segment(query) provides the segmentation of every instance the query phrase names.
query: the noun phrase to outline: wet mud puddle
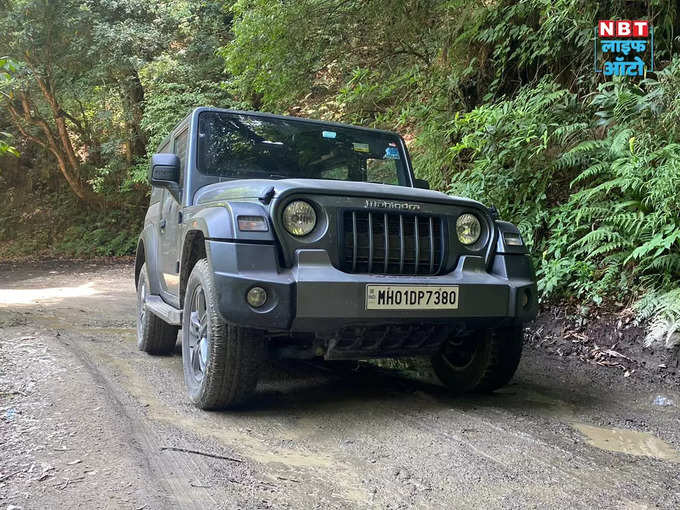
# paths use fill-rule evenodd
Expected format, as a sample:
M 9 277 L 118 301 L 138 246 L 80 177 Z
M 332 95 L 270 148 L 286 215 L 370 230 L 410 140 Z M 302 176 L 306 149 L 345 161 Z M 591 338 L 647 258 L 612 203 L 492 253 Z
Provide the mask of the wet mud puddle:
M 586 437 L 588 444 L 604 450 L 638 456 L 646 456 L 668 461 L 680 463 L 680 452 L 676 451 L 672 446 L 653 435 L 649 433 L 617 428 L 604 428 L 573 422 L 572 426 Z
M 515 402 L 529 402 L 536 406 L 536 411 L 556 418 L 567 423 L 584 436 L 588 445 L 607 451 L 638 456 L 650 457 L 680 464 L 680 453 L 669 444 L 650 433 L 627 429 L 599 427 L 578 422 L 579 414 L 572 404 L 541 392 L 526 387 L 517 392 L 502 390 L 496 393 L 515 397 Z

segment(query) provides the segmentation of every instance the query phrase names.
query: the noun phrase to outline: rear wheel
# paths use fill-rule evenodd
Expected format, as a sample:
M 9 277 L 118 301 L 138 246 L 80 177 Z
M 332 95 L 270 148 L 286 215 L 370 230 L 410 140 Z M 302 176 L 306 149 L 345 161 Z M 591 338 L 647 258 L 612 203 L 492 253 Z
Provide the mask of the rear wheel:
M 137 286 L 137 346 L 139 350 L 156 355 L 173 353 L 177 339 L 178 327 L 168 324 L 147 309 L 145 301 L 149 293 L 149 288 L 146 264 L 143 264 L 141 269 Z
M 201 409 L 218 409 L 242 404 L 255 390 L 261 366 L 265 356 L 265 339 L 262 331 L 253 329 L 240 327 L 225 321 L 218 309 L 218 300 L 213 278 L 206 259 L 202 259 L 196 263 L 189 278 L 184 299 L 182 334 L 182 353 L 185 382 L 188 390 L 190 400 Z
M 449 339 L 432 361 L 433 369 L 441 381 L 452 391 L 457 394 L 471 391 L 484 392 L 491 392 L 505 385 L 511 380 L 518 366 L 521 356 L 523 340 L 523 328 L 519 326 L 479 331 L 464 337 L 458 337 Z

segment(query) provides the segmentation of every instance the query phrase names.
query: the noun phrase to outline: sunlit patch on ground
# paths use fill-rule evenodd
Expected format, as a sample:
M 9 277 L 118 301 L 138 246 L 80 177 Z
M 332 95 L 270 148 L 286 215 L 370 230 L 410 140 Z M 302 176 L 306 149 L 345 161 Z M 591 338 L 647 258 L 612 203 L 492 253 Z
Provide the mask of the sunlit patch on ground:
M 0 289 L 0 305 L 14 305 L 29 304 L 50 301 L 57 301 L 65 298 L 86 297 L 100 293 L 100 290 L 95 289 L 93 281 L 76 287 L 59 287 L 45 288 L 23 289 Z

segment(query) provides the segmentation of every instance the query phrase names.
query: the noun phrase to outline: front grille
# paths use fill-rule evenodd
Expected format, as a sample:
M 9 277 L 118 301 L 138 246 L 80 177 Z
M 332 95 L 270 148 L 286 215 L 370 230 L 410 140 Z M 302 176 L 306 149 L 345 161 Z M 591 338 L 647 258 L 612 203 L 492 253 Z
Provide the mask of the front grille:
M 345 211 L 343 216 L 342 255 L 343 271 L 354 273 L 409 274 L 432 275 L 440 271 L 444 261 L 443 219 L 437 216 L 363 211 Z

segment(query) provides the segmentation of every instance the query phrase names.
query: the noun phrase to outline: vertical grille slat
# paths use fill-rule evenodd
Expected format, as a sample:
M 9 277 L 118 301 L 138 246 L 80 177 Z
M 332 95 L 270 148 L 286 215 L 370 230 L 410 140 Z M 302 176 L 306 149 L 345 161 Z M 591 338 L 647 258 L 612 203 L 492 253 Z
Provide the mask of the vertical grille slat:
M 384 262 L 384 267 L 383 272 L 388 274 L 389 258 L 389 227 L 388 214 L 385 213 L 383 218 L 384 224 L 384 243 L 385 247 Z
M 368 265 L 368 272 L 371 273 L 373 268 L 374 243 L 373 234 L 373 215 L 370 211 L 368 214 L 368 242 L 369 246 Z
M 419 229 L 419 220 L 418 216 L 415 216 L 414 221 L 414 230 L 415 252 L 414 274 L 418 274 L 419 264 L 420 249 L 419 242 L 420 238 Z
M 352 212 L 352 232 L 353 236 L 352 237 L 353 241 L 352 248 L 353 253 L 352 258 L 352 272 L 356 272 L 357 262 L 357 251 L 358 247 L 357 232 L 357 216 L 356 212 Z
M 342 223 L 344 228 L 340 237 L 342 251 L 341 262 L 343 271 L 355 273 L 398 274 L 426 275 L 438 274 L 445 266 L 445 253 L 443 239 L 443 219 L 438 216 L 408 213 L 358 210 L 344 211 Z
M 430 273 L 434 273 L 434 236 L 433 223 L 433 219 L 434 218 L 430 217 L 428 222 L 429 228 L 430 255 L 429 262 L 429 269 Z
M 399 273 L 403 273 L 404 269 L 405 253 L 405 243 L 404 228 L 403 215 L 399 215 L 399 225 L 400 227 L 399 231 L 400 245 L 400 256 L 399 269 Z

